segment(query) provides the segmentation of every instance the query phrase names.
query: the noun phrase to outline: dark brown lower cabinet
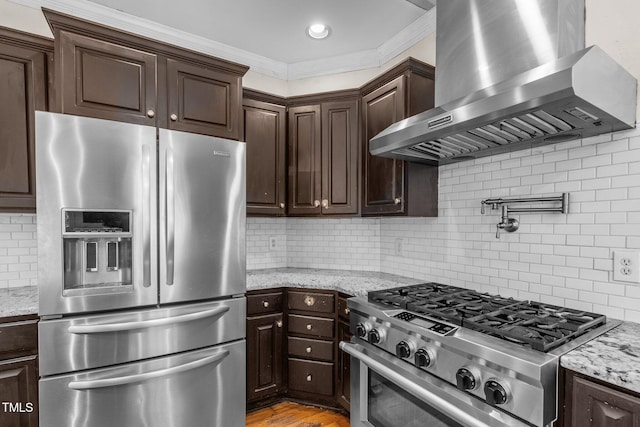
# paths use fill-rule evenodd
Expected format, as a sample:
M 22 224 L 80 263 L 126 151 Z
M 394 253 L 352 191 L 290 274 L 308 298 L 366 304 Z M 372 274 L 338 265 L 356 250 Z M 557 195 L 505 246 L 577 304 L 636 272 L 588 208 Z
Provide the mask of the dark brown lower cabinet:
M 38 390 L 37 335 L 37 316 L 20 316 L 22 317 L 6 318 L 0 319 L 0 427 L 38 427 Z
M 283 357 L 282 353 L 283 343 L 283 313 L 276 313 L 247 318 L 247 401 L 252 402 L 271 397 L 281 392 L 283 381 Z
M 625 390 L 615 386 L 568 371 L 566 375 L 566 402 L 564 426 L 571 427 L 640 427 L 640 394 Z
M 336 392 L 337 402 L 340 406 L 348 411 L 350 410 L 350 390 L 351 386 L 350 375 L 350 355 L 338 349 L 337 367 Z M 338 342 L 343 341 L 349 342 L 352 336 L 348 322 L 340 321 L 338 325 Z
M 250 409 L 269 404 L 278 399 L 289 398 L 299 401 L 349 410 L 350 386 L 350 357 L 338 349 L 340 340 L 350 340 L 348 310 L 346 303 L 347 295 L 328 290 L 290 289 L 271 289 L 247 292 L 247 365 L 248 405 Z M 275 313 L 264 314 L 276 310 L 282 310 Z

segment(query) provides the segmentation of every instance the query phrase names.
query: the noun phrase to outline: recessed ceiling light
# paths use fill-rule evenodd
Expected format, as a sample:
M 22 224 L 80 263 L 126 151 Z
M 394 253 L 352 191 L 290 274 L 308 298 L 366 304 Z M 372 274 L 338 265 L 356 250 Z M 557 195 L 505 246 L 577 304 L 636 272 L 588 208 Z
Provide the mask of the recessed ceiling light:
M 323 39 L 329 36 L 330 30 L 329 26 L 319 23 L 310 25 L 307 29 L 307 33 L 311 38 L 318 39 Z

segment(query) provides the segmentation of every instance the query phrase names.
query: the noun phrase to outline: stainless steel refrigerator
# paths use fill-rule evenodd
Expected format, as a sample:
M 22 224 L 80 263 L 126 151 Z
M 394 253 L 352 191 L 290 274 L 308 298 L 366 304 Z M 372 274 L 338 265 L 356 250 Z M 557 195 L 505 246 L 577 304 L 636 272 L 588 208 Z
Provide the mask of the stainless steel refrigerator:
M 37 211 L 39 310 L 42 319 L 39 325 L 39 393 L 40 427 L 158 427 L 244 426 L 245 416 L 245 275 L 245 143 L 132 124 L 44 112 L 36 112 Z

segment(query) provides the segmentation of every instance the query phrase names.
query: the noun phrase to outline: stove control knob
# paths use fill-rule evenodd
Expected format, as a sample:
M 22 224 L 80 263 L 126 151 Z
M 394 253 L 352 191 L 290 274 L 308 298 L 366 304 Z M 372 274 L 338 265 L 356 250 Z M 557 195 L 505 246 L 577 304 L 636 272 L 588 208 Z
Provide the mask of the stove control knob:
M 396 355 L 401 358 L 409 358 L 414 350 L 415 350 L 415 346 L 412 341 L 405 340 L 401 340 L 396 346 Z
M 385 336 L 384 330 L 380 329 L 372 329 L 368 334 L 368 341 L 373 344 L 380 344 L 384 342 Z
M 435 355 L 434 357 L 433 352 L 424 348 L 419 348 L 415 354 L 415 362 L 416 366 L 421 367 L 428 367 L 434 363 L 435 359 Z
M 475 389 L 478 382 L 475 375 L 469 369 L 465 368 L 460 368 L 456 374 L 456 378 L 457 388 L 461 390 L 471 390 Z
M 509 400 L 510 394 L 506 388 L 495 380 L 490 380 L 485 383 L 484 390 L 485 395 L 487 403 L 493 406 L 504 404 Z
M 355 332 L 357 337 L 361 338 L 366 339 L 368 334 L 371 329 L 371 325 L 369 323 L 365 322 L 366 323 L 359 323 L 356 325 Z

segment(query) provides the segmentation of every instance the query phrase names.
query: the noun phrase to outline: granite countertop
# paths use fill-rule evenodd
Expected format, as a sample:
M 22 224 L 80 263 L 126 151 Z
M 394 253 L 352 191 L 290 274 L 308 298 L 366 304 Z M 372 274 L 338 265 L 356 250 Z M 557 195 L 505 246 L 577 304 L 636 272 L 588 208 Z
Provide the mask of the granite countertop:
M 561 366 L 579 373 L 640 393 L 640 323 L 624 322 L 622 324 L 597 338 L 586 343 L 561 357 Z
M 33 314 L 37 314 L 38 310 L 38 286 L 25 286 L 27 287 L 8 288 L 0 289 L 0 317 L 8 317 Z
M 414 279 L 402 276 L 375 272 L 351 271 L 319 269 L 285 268 L 275 269 L 255 270 L 247 272 L 247 291 L 251 290 L 282 287 L 294 287 L 336 290 L 352 296 L 365 296 L 368 291 L 386 289 L 406 285 L 423 283 L 425 280 Z

